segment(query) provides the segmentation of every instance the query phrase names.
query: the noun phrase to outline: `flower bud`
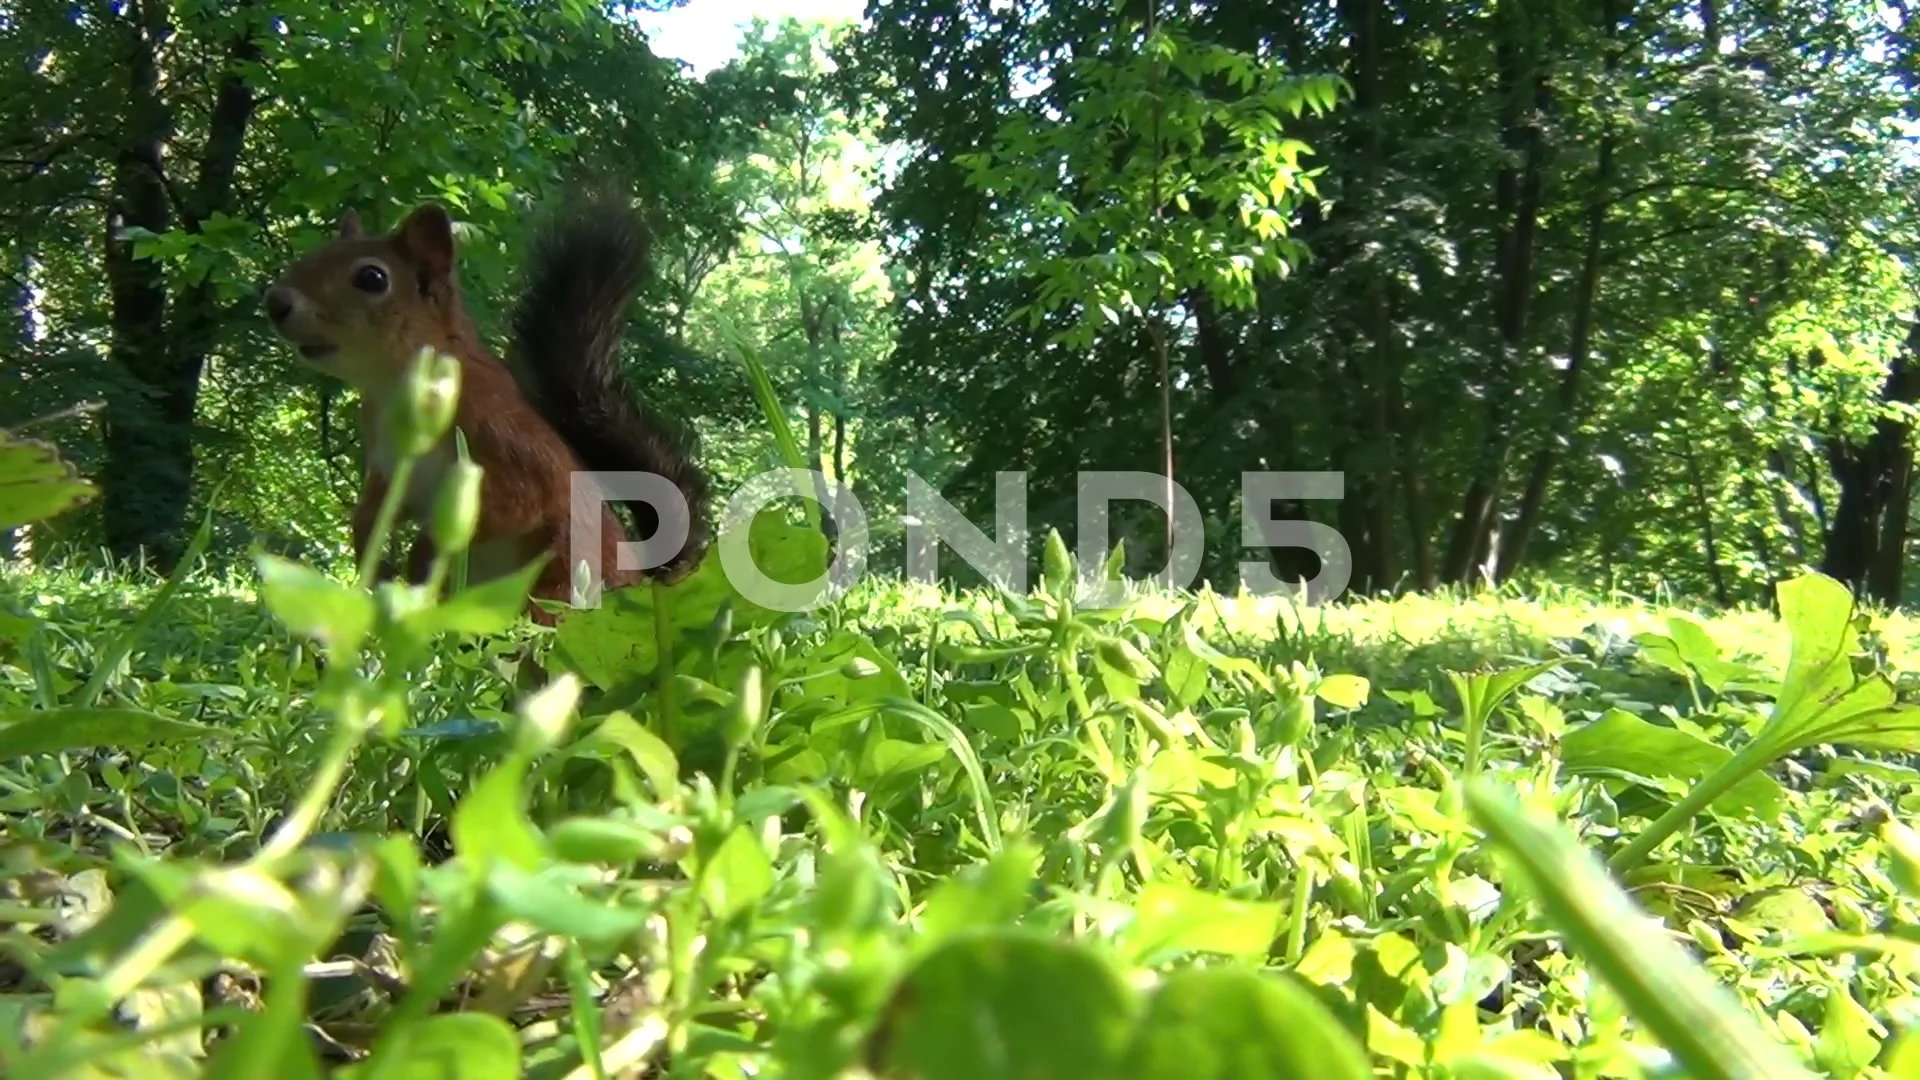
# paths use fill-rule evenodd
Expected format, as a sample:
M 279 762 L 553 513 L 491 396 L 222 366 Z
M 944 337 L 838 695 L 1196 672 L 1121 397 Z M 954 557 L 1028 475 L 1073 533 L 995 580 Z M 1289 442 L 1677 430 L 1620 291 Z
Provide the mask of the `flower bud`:
M 470 461 L 462 459 L 454 461 L 445 476 L 433 511 L 431 537 L 436 548 L 441 554 L 462 549 L 472 540 L 480 512 L 482 468 Z
M 415 356 L 398 395 L 389 402 L 386 416 L 387 432 L 397 455 L 404 458 L 417 457 L 427 452 L 446 434 L 454 419 L 460 388 L 460 367 L 457 359 L 424 346 Z
M 722 735 L 728 747 L 738 747 L 747 742 L 758 728 L 764 703 L 761 668 L 756 664 L 749 664 L 743 673 L 737 691 L 734 707 L 724 724 Z
M 1058 598 L 1071 595 L 1073 565 L 1066 547 L 1057 530 L 1050 529 L 1043 548 L 1043 578 L 1049 591 Z

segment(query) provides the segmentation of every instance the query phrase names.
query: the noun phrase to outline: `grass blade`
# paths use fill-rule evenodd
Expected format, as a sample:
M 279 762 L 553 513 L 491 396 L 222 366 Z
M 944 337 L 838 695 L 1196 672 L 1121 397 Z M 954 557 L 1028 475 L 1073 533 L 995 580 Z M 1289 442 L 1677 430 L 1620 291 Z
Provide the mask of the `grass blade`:
M 1650 918 L 1613 880 L 1599 861 L 1562 826 L 1530 816 L 1505 789 L 1478 781 L 1469 783 L 1464 796 L 1476 822 L 1534 892 L 1549 922 L 1695 1080 L 1813 1080 L 1813 1075 L 1755 1023 L 1730 994 L 1669 939 L 1641 929 Z

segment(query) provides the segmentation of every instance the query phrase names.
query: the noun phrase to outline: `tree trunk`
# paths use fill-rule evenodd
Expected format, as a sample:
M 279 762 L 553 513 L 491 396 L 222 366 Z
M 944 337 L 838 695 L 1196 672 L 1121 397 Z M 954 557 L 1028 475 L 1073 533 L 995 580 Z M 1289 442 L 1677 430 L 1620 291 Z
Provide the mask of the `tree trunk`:
M 170 299 L 161 266 L 136 254 L 128 227 L 161 233 L 171 226 L 174 209 L 164 153 L 174 132 L 160 90 L 157 43 L 172 32 L 165 4 L 136 6 L 122 28 L 126 47 L 127 105 L 120 147 L 115 155 L 103 250 L 111 309 L 109 356 L 130 378 L 136 392 L 114 394 L 106 404 L 106 457 L 101 477 L 104 530 L 110 552 L 123 559 L 145 558 L 156 570 L 170 571 L 184 551 L 195 464 L 193 428 L 201 375 L 226 315 L 212 281 L 203 281 Z M 261 59 L 250 27 L 242 27 L 228 44 L 208 121 L 204 155 L 179 209 L 183 229 L 198 232 L 212 215 L 232 208 L 235 178 L 256 101 L 241 66 Z M 250 0 L 237 6 L 244 17 L 253 14 Z
M 1397 380 L 1390 387 L 1392 394 L 1391 412 L 1397 421 L 1400 456 L 1400 487 L 1404 500 L 1416 589 L 1424 592 L 1433 590 L 1438 585 L 1428 524 L 1425 476 L 1420 464 L 1418 435 L 1420 428 L 1417 416 L 1405 401 L 1402 387 Z
M 1542 514 L 1549 479 L 1572 434 L 1579 403 L 1581 381 L 1591 349 L 1591 334 L 1604 246 L 1603 236 L 1610 206 L 1615 137 L 1610 127 L 1600 138 L 1592 180 L 1593 194 L 1588 210 L 1582 268 L 1571 323 L 1567 366 L 1562 373 L 1547 436 L 1531 462 L 1515 520 L 1506 532 L 1498 569 L 1498 580 L 1505 581 L 1523 564 L 1530 540 Z M 1615 42 L 1621 17 L 1614 0 L 1602 0 L 1603 29 L 1608 41 L 1604 70 L 1610 75 L 1618 68 L 1619 57 Z
M 1731 606 L 1731 596 L 1720 565 L 1717 539 L 1712 517 L 1712 503 L 1708 496 L 1694 447 L 1688 442 L 1683 450 L 1689 483 L 1697 510 L 1708 574 L 1717 603 L 1723 607 Z
M 1508 35 L 1495 50 L 1503 106 L 1503 141 L 1519 162 L 1501 169 L 1496 178 L 1496 209 L 1500 218 L 1510 223 L 1500 239 L 1496 330 L 1499 344 L 1490 365 L 1481 449 L 1448 546 L 1443 575 L 1447 582 L 1461 585 L 1482 565 L 1511 443 L 1512 408 L 1520 360 L 1524 354 L 1533 285 L 1533 257 L 1541 194 L 1544 145 L 1539 122 L 1528 115 L 1530 110 L 1544 110 L 1548 103 L 1545 83 L 1536 69 L 1532 44 L 1520 39 L 1525 23 L 1511 10 L 1501 11 Z M 1515 0 L 1503 0 L 1499 7 L 1506 9 Z
M 1347 497 L 1354 505 L 1350 521 L 1342 526 L 1354 548 L 1355 588 L 1365 596 L 1393 588 L 1397 577 L 1393 504 L 1397 438 L 1392 421 L 1392 403 L 1400 376 L 1391 346 L 1391 305 L 1387 281 L 1378 266 L 1363 266 L 1359 308 L 1361 332 L 1354 339 L 1355 360 L 1349 365 L 1348 379 L 1357 421 L 1353 428 L 1359 458 Z M 1355 89 L 1354 107 L 1360 122 L 1355 202 L 1380 207 L 1386 202 L 1381 77 L 1381 0 L 1341 0 L 1338 9 L 1350 35 Z
M 1837 437 L 1827 440 L 1829 467 L 1840 494 L 1825 532 L 1821 572 L 1848 585 L 1856 594 L 1890 605 L 1898 603 L 1911 499 L 1912 448 L 1907 424 L 1899 420 L 1882 416 L 1868 439 L 1858 442 Z M 1909 332 L 1907 347 L 1893 358 L 1882 392 L 1883 404 L 1912 404 L 1920 400 L 1920 366 L 1913 362 L 1920 347 L 1920 325 Z
M 156 6 L 135 7 L 122 25 L 127 104 L 120 144 L 114 156 L 110 202 L 105 217 L 104 260 L 111 311 L 109 357 L 130 379 L 131 388 L 110 395 L 105 408 L 105 459 L 101 476 L 103 525 L 109 551 L 123 560 L 145 558 L 164 571 L 173 565 L 183 549 L 182 527 L 190 498 L 194 460 L 191 434 L 198 374 L 172 350 L 166 322 L 168 297 L 161 265 L 134 254 L 134 240 L 122 232 L 130 227 L 160 234 L 170 226 L 171 214 L 163 173 L 165 148 L 172 130 L 160 92 L 155 38 L 166 31 L 164 10 Z
M 27 243 L 22 239 L 10 247 L 4 286 L 11 325 L 6 356 L 0 362 L 8 373 L 8 382 L 16 384 L 10 392 L 19 392 L 17 384 L 23 381 L 27 356 L 33 344 L 33 308 L 31 286 L 31 259 Z M 19 530 L 15 528 L 0 529 L 0 559 L 12 559 L 18 551 Z M 0 417 L 0 421 L 14 421 L 15 417 Z

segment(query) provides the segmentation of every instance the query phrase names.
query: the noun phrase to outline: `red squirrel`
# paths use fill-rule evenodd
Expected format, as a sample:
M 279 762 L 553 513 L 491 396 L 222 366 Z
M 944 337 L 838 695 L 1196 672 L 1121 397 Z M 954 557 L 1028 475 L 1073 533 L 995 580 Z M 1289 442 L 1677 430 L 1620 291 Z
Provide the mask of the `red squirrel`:
M 662 507 L 685 524 L 685 543 L 652 571 L 622 569 L 615 545 L 632 539 L 610 506 L 624 501 L 643 536 L 663 531 L 661 512 L 643 499 L 612 499 L 582 508 L 600 516 L 601 550 L 598 583 L 609 591 L 651 576 L 675 582 L 695 568 L 707 545 L 707 481 L 685 447 L 637 404 L 619 371 L 619 350 L 628 310 L 648 268 L 649 234 L 626 200 L 604 194 L 571 202 L 536 234 L 512 327 L 511 368 L 485 346 L 460 297 L 452 221 L 441 205 L 421 204 L 388 234 L 364 235 L 354 210 L 343 213 L 332 241 L 292 263 L 264 293 L 264 309 L 275 331 L 307 364 L 352 386 L 361 396 L 359 423 L 366 452 L 361 491 L 352 519 L 354 551 L 362 560 L 397 458 L 381 422 L 383 410 L 402 390 L 415 356 L 427 345 L 458 360 L 461 383 L 453 422 L 481 473 L 479 518 L 469 546 L 469 582 L 485 581 L 520 569 L 543 551 L 552 553 L 531 589 L 528 615 L 543 626 L 558 621 L 531 600 L 568 601 L 573 592 L 572 491 L 575 472 L 649 472 L 665 478 L 680 494 L 682 505 Z M 437 445 L 417 459 L 399 515 L 422 526 L 406 569 L 411 581 L 424 581 L 435 552 L 426 533 L 441 480 L 457 455 L 451 427 Z

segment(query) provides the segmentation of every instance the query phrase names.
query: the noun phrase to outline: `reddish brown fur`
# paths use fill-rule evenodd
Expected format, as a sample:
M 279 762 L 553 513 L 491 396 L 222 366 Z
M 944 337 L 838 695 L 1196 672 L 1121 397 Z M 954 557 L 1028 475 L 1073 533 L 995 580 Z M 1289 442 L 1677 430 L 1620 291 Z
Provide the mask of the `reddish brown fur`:
M 397 392 L 419 348 L 428 345 L 459 360 L 461 383 L 454 424 L 464 436 L 470 458 L 483 469 L 479 519 L 470 547 L 469 581 L 484 581 L 520 568 L 543 550 L 553 553 L 531 589 L 531 597 L 566 602 L 571 595 L 570 514 L 572 475 L 585 469 L 574 452 L 527 400 L 512 374 L 482 342 L 460 299 L 450 219 L 439 206 L 421 206 L 388 235 L 363 236 L 352 212 L 343 217 L 336 239 L 290 265 L 265 295 L 267 310 L 277 332 L 314 368 L 345 380 L 361 393 L 360 426 L 367 454 L 360 497 L 352 518 L 355 555 L 364 558 L 377 513 L 392 480 L 393 455 L 383 443 L 379 416 Z M 456 453 L 451 430 L 430 453 L 417 460 L 401 514 L 423 529 L 409 557 L 407 573 L 416 582 L 423 580 L 434 553 L 425 531 L 431 517 L 433 493 Z M 619 568 L 617 545 L 631 538 L 608 504 L 601 503 L 601 582 L 606 590 L 636 583 L 643 572 Z M 384 292 L 356 286 L 356 277 L 370 264 L 386 271 Z M 530 617 L 550 627 L 556 618 L 529 602 Z

